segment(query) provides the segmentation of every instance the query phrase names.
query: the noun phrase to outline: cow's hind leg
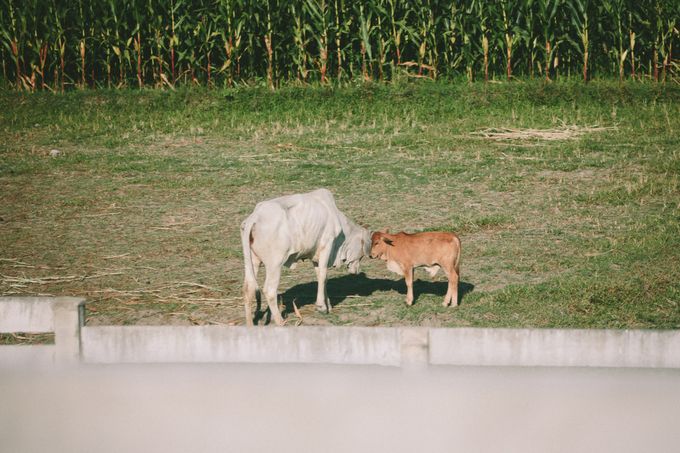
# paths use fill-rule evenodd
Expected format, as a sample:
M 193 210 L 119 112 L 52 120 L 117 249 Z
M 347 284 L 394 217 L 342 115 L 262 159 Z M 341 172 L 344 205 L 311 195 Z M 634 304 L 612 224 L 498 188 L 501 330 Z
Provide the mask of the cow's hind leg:
M 257 280 L 257 276 L 259 268 L 261 262 L 257 256 L 252 252 L 251 257 L 253 267 L 253 271 L 255 279 L 252 282 L 245 278 L 243 288 L 243 294 L 245 313 L 246 325 L 251 326 L 253 325 L 252 302 L 257 300 L 257 293 L 258 289 Z M 256 311 L 259 310 L 259 303 L 256 309 Z
M 255 299 L 256 295 L 256 291 L 250 287 L 249 283 L 244 283 L 243 294 L 244 303 L 245 319 L 247 326 L 253 326 L 252 303 Z
M 281 326 L 284 322 L 278 307 L 278 286 L 280 281 L 281 271 L 281 264 L 278 265 L 266 266 L 266 277 L 264 287 L 264 294 L 271 314 L 271 318 L 277 325 Z

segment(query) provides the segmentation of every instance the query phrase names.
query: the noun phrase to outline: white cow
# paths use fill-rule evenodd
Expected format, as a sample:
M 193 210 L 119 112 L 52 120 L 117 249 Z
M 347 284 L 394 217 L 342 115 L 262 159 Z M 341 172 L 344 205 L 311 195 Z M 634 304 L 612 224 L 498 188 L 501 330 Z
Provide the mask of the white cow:
M 370 235 L 368 231 L 349 220 L 336 206 L 332 193 L 326 189 L 318 189 L 309 193 L 289 195 L 258 203 L 253 211 L 241 225 L 241 237 L 243 248 L 245 273 L 244 282 L 244 293 L 245 313 L 247 325 L 254 324 L 250 305 L 256 297 L 258 268 L 263 262 L 266 272 L 264 293 L 272 318 L 277 325 L 284 324 L 276 301 L 282 266 L 293 267 L 297 261 L 311 259 L 314 265 L 318 282 L 316 305 L 318 310 L 329 312 L 331 307 L 326 291 L 327 269 L 332 266 L 338 267 L 346 263 L 350 273 L 359 273 L 359 261 L 370 253 Z

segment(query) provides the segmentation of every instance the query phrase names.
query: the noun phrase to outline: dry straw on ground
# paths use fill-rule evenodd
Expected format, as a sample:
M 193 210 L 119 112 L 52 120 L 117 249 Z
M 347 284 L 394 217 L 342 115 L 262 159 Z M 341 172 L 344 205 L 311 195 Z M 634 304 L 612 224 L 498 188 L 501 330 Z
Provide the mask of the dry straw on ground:
M 533 129 L 529 128 L 525 129 L 509 128 L 487 128 L 479 131 L 473 132 L 469 135 L 497 141 L 510 140 L 543 140 L 547 141 L 576 139 L 581 137 L 586 134 L 613 130 L 617 130 L 616 126 L 605 127 L 597 126 L 579 126 L 572 125 L 549 129 Z
M 122 275 L 122 272 L 108 272 L 106 273 L 100 272 L 89 275 L 78 275 L 56 276 L 52 276 L 29 278 L 25 277 L 2 275 L 1 283 L 9 285 L 11 287 L 24 287 L 29 284 L 46 285 L 58 283 L 70 282 L 115 275 Z

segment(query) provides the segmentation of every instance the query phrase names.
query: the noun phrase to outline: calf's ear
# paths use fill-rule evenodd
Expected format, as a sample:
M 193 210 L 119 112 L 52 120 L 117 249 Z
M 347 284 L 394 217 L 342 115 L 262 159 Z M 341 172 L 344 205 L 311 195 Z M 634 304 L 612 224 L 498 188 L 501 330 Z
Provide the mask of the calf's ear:
M 384 242 L 388 245 L 392 246 L 393 244 L 393 240 L 392 240 L 384 237 L 382 238 L 383 242 Z

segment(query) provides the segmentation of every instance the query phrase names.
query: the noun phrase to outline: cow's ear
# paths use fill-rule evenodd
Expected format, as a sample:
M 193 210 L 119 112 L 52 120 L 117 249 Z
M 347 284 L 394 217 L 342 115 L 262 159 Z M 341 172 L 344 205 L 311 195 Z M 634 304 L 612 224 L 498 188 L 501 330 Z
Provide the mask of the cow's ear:
M 384 228 L 384 229 L 378 231 L 381 233 L 385 234 L 389 234 L 389 230 L 388 228 Z
M 392 246 L 393 244 L 393 240 L 392 240 L 384 237 L 382 238 L 383 242 L 384 242 L 388 245 Z

